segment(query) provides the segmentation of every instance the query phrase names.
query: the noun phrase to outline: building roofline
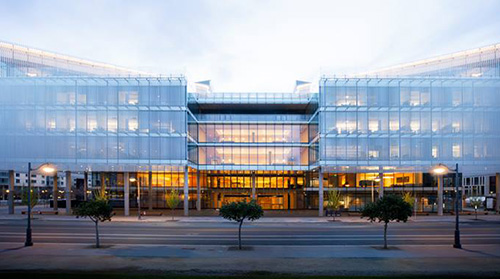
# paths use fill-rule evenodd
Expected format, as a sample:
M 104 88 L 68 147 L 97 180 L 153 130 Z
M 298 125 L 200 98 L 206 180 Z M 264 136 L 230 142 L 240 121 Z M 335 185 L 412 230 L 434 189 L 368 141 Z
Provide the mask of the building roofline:
M 155 76 L 155 74 L 131 69 L 106 63 L 93 61 L 72 56 L 65 55 L 30 47 L 20 45 L 4 41 L 0 41 L 0 48 L 13 51 L 17 51 L 25 54 L 29 56 L 36 56 L 44 58 L 51 59 L 58 61 L 80 65 L 103 70 L 115 71 L 127 73 L 130 75 L 151 76 Z M 61 68 L 64 68 L 64 65 L 61 65 Z

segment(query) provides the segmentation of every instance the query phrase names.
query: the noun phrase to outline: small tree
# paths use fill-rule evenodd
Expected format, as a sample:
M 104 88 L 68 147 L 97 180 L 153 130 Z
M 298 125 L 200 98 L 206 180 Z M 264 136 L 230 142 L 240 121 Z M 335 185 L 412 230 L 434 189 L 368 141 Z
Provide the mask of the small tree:
M 328 208 L 333 211 L 333 221 L 335 221 L 335 217 L 336 213 L 339 209 L 341 204 L 341 195 L 339 191 L 335 189 L 333 189 L 327 193 L 327 208 Z
M 31 193 L 27 192 L 30 191 L 26 188 L 24 189 L 23 190 L 22 199 L 21 203 L 23 204 L 21 205 L 28 205 L 28 194 L 30 194 L 30 208 L 33 209 L 38 203 L 38 196 L 33 190 L 32 188 Z
M 181 200 L 179 194 L 177 190 L 173 189 L 168 193 L 166 194 L 165 198 L 167 206 L 172 210 L 172 215 L 171 217 L 173 221 L 174 219 L 174 211 L 177 207 Z
M 412 209 L 410 204 L 404 201 L 401 197 L 394 195 L 386 195 L 379 199 L 373 203 L 369 203 L 363 208 L 361 212 L 362 218 L 366 217 L 372 222 L 384 222 L 384 249 L 387 249 L 387 231 L 388 223 L 392 221 L 400 222 L 401 221 L 406 222 L 412 214 Z
M 99 222 L 110 221 L 113 215 L 114 215 L 112 211 L 112 207 L 106 199 L 100 198 L 96 198 L 81 204 L 76 208 L 75 213 L 78 219 L 80 217 L 86 218 L 87 217 L 95 223 L 96 241 L 96 248 L 100 248 L 99 233 L 98 226 Z
M 242 225 L 245 219 L 252 221 L 256 220 L 263 216 L 263 210 L 261 206 L 257 204 L 255 200 L 251 200 L 248 204 L 245 200 L 238 202 L 234 202 L 227 204 L 223 205 L 220 210 L 220 216 L 231 221 L 236 221 L 239 225 L 238 236 L 239 250 L 243 249 L 242 248 L 241 239 L 241 231 Z
M 475 211 L 475 218 L 477 221 L 477 211 L 478 207 L 482 205 L 482 202 L 480 197 L 471 197 L 470 199 L 470 203 L 471 207 L 473 207 Z
M 410 204 L 412 208 L 415 213 L 415 219 L 416 217 L 416 209 L 415 205 L 416 205 L 414 196 L 413 196 L 411 192 L 405 192 L 403 195 L 403 200 L 409 204 Z

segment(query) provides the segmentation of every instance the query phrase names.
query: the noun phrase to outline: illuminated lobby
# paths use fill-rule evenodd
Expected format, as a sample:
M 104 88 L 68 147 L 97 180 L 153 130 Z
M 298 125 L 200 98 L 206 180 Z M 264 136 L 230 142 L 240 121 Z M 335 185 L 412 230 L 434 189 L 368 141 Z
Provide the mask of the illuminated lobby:
M 62 189 L 51 187 L 52 199 L 71 201 L 90 198 L 100 189 L 116 208 L 122 208 L 125 215 L 135 214 L 139 199 L 142 212 L 167 209 L 165 197 L 174 188 L 183 196 L 179 209 L 186 215 L 219 208 L 227 202 L 255 199 L 266 210 L 309 210 L 317 215 L 323 216 L 328 194 L 333 189 L 341 192 L 343 211 L 358 211 L 367 203 L 389 193 L 400 195 L 408 193 L 415 197 L 418 211 L 438 214 L 451 211 L 454 198 L 454 173 L 435 177 L 430 170 L 437 164 L 460 165 L 459 184 L 467 175 L 496 174 L 496 197 L 500 183 L 500 115 L 500 44 L 348 76 L 324 76 L 313 82 L 297 81 L 294 92 L 278 93 L 213 92 L 210 81 L 190 82 L 184 77 L 167 77 L 80 59 L 8 43 L 0 43 L 0 170 L 9 172 L 9 202 L 15 200 L 14 172 L 26 172 L 28 161 L 35 165 L 48 162 L 58 167 L 56 177 L 82 176 L 82 185 L 69 185 Z

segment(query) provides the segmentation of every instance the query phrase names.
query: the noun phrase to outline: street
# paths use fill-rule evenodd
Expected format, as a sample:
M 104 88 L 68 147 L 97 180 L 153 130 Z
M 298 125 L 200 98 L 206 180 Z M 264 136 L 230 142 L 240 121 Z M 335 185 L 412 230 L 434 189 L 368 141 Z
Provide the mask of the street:
M 245 245 L 297 245 L 301 246 L 314 245 L 378 245 L 382 244 L 383 228 L 381 224 L 361 221 L 357 222 L 311 222 L 307 223 L 297 222 L 258 222 L 254 223 L 246 222 L 243 226 L 242 237 Z M 213 218 L 215 222 L 171 222 L 167 221 L 159 222 L 106 222 L 100 224 L 100 234 L 102 243 L 113 245 L 119 244 L 142 245 L 234 245 L 237 237 L 237 224 Z M 451 244 L 453 240 L 454 224 L 450 222 L 410 222 L 404 223 L 390 223 L 388 231 L 389 245 L 440 245 Z M 33 219 L 33 243 L 41 243 L 92 244 L 95 240 L 95 228 L 92 222 L 88 220 L 45 220 Z M 462 244 L 500 244 L 500 221 L 492 221 L 477 220 L 462 223 L 461 228 Z M 24 243 L 26 223 L 25 218 L 15 220 L 0 220 L 0 242 L 7 243 Z
M 237 243 L 237 225 L 217 217 L 177 217 L 175 223 L 164 217 L 149 217 L 139 222 L 135 217 L 116 216 L 113 222 L 100 223 L 101 249 L 94 249 L 95 229 L 91 221 L 70 216 L 36 216 L 33 222 L 33 247 L 24 247 L 26 222 L 25 215 L 0 215 L 0 272 L 32 272 L 36 275 L 48 272 L 77 272 L 90 277 L 96 273 L 116 272 L 120 274 L 153 275 L 160 274 L 209 275 L 246 275 L 262 272 L 270 274 L 319 275 L 428 275 L 495 276 L 500 275 L 500 216 L 482 216 L 478 221 L 469 216 L 463 216 L 461 227 L 463 249 L 452 249 L 454 227 L 453 216 L 429 216 L 403 223 L 390 223 L 389 228 L 389 250 L 381 249 L 383 241 L 383 224 L 365 222 L 358 217 L 342 217 L 340 221 L 330 223 L 329 218 L 280 218 L 266 217 L 254 222 L 248 222 L 243 225 L 243 251 L 234 250 Z

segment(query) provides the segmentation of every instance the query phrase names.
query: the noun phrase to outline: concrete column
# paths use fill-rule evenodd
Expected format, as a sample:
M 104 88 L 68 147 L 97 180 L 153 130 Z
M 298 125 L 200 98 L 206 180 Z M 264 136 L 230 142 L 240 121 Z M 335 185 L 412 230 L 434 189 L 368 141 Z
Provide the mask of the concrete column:
M 153 198 L 152 179 L 152 171 L 149 171 L 148 179 L 149 183 L 148 188 L 148 209 L 151 211 L 153 208 Z
M 9 182 L 8 191 L 9 189 L 8 196 L 8 212 L 9 214 L 13 214 L 15 213 L 14 204 L 14 190 L 15 192 L 14 183 L 14 171 L 12 170 L 11 170 L 8 172 L 9 176 L 8 180 Z
M 53 177 L 53 210 L 56 211 L 58 210 L 58 177 L 56 172 Z M 27 179 L 31 179 L 30 177 Z
M 201 192 L 200 177 L 200 173 L 198 169 L 197 172 L 197 200 L 196 205 L 197 211 L 201 211 Z
M 319 170 L 319 190 L 318 188 L 319 194 L 319 216 L 322 217 L 324 213 L 323 202 L 324 204 L 324 197 L 323 178 L 323 172 L 321 168 Z
M 379 173 L 379 177 L 380 179 L 378 192 L 379 198 L 382 198 L 384 195 L 384 180 L 383 173 Z
M 128 172 L 124 172 L 124 212 L 124 216 L 129 216 L 130 214 L 130 187 L 129 174 Z
M 183 188 L 184 196 L 184 216 L 188 216 L 189 214 L 189 183 L 188 168 L 189 167 L 185 166 L 184 171 L 184 190 Z
M 256 200 L 256 181 L 255 172 L 253 171 L 251 175 L 252 191 L 251 199 Z
M 70 171 L 66 171 L 66 183 L 65 187 L 66 199 L 66 214 L 71 214 L 71 202 L 72 178 L 71 173 Z
M 107 178 L 107 174 L 101 172 L 100 174 L 101 178 L 101 194 L 102 196 L 106 196 L 106 192 L 105 194 L 106 188 Z M 128 182 L 128 179 L 127 180 Z
M 438 177 L 438 187 L 437 194 L 438 200 L 437 207 L 437 212 L 438 216 L 442 216 L 443 214 L 443 189 L 444 185 L 443 181 L 443 177 L 444 176 L 440 175 Z
M 84 174 L 83 191 L 84 193 L 83 198 L 84 196 L 84 201 L 87 201 L 87 197 L 88 193 L 87 195 L 88 187 L 88 173 L 89 172 L 85 171 Z
M 496 173 L 496 211 L 499 212 L 500 212 L 500 173 Z

